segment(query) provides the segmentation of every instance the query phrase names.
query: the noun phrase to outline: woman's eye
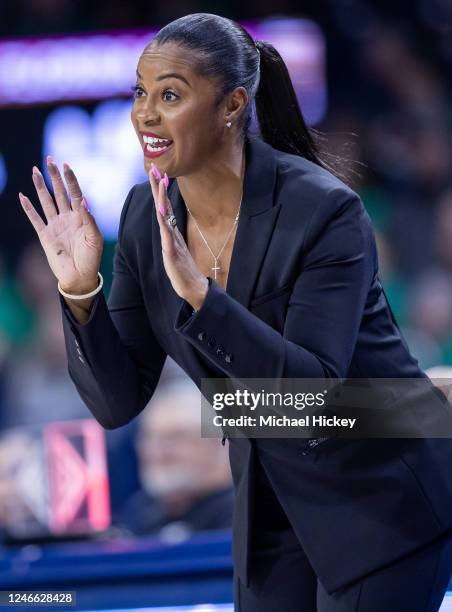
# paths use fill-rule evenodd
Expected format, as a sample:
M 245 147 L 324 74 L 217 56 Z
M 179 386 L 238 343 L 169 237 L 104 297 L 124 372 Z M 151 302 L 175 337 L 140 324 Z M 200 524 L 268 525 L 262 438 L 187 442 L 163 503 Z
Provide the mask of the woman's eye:
M 175 94 L 175 93 L 170 90 L 165 90 L 162 95 L 165 96 L 167 94 L 169 94 L 176 97 L 175 98 L 179 97 Z M 170 99 L 169 101 L 171 101 Z
M 133 93 L 133 96 L 134 98 L 141 97 L 144 92 L 144 91 L 140 86 L 136 85 L 131 88 Z
M 133 98 L 137 98 L 142 97 L 145 93 L 144 89 L 140 86 L 136 85 L 131 88 L 131 89 L 133 93 Z M 166 96 L 167 95 L 174 96 L 174 98 L 172 99 L 167 99 L 164 101 L 173 101 L 173 100 L 178 98 L 178 97 L 175 93 L 170 90 L 166 90 L 162 93 L 162 97 Z

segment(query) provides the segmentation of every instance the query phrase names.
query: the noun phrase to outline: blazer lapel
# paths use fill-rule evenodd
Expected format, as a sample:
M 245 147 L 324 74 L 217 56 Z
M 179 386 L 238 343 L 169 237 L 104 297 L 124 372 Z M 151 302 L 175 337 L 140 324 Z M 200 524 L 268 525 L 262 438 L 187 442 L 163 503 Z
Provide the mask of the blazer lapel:
M 249 305 L 280 208 L 280 204 L 273 205 L 275 185 L 277 176 L 275 155 L 272 147 L 255 136 L 251 136 L 249 140 L 245 145 L 245 169 L 242 204 L 230 262 L 226 292 L 248 309 Z M 186 241 L 186 230 L 187 214 L 185 204 L 179 190 L 176 179 L 172 181 L 168 192 L 179 230 Z
M 232 253 L 226 290 L 229 294 L 247 308 L 253 295 L 262 264 L 277 218 L 280 208 L 280 204 L 274 205 L 274 194 L 277 175 L 275 154 L 271 146 L 265 143 L 256 137 L 251 137 L 245 148 L 246 158 L 242 206 Z

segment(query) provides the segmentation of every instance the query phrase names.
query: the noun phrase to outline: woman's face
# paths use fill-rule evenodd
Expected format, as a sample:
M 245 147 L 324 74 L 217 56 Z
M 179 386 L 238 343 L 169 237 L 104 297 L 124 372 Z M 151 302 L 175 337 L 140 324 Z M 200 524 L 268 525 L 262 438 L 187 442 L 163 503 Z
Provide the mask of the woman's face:
M 151 45 L 145 49 L 138 63 L 135 98 L 131 114 L 131 119 L 143 150 L 145 170 L 149 172 L 152 161 L 163 175 L 164 171 L 171 177 L 186 175 L 197 170 L 218 151 L 222 128 L 225 122 L 220 108 L 214 108 L 215 93 L 214 84 L 209 80 L 196 75 L 193 69 L 193 62 L 190 58 L 190 52 L 182 49 L 173 43 L 167 43 L 159 47 Z M 163 139 L 163 142 L 155 141 L 155 138 Z

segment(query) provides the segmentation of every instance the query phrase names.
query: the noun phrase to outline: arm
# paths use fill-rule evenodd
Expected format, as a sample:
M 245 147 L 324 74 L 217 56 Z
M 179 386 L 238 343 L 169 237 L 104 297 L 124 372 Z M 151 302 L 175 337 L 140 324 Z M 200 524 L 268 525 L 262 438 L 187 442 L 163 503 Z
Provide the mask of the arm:
M 63 313 L 63 324 L 68 360 L 69 373 L 80 395 L 97 421 L 108 430 L 123 426 L 136 416 L 146 405 L 156 388 L 166 357 L 150 326 L 144 304 L 141 289 L 129 269 L 122 252 L 122 228 L 133 193 L 132 189 L 124 205 L 121 217 L 119 235 L 114 258 L 113 281 L 107 305 L 103 292 L 94 297 L 88 320 L 84 323 L 79 323 L 60 294 Z
M 213 280 L 209 278 L 209 288 L 201 307 L 194 315 L 189 304 L 183 301 L 175 322 L 175 329 L 229 376 L 234 378 L 345 377 L 351 361 L 368 292 L 376 267 L 376 252 L 370 220 L 358 196 L 342 192 L 339 197 L 327 199 L 312 217 L 303 251 L 302 269 L 295 282 L 289 305 L 283 335 L 261 320 L 230 296 Z M 229 363 L 208 346 L 206 340 L 212 334 L 231 356 Z

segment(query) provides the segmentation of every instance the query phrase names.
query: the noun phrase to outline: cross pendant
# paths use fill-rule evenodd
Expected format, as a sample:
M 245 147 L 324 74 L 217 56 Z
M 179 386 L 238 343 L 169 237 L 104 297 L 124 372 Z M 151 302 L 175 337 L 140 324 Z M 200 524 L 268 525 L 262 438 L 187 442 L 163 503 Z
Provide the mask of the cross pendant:
M 214 267 L 212 267 L 212 269 L 214 272 L 214 277 L 215 281 L 217 277 L 217 270 L 220 270 L 220 268 L 221 267 L 217 266 L 217 260 L 215 260 Z

